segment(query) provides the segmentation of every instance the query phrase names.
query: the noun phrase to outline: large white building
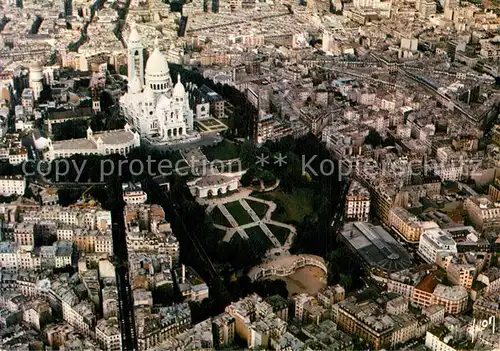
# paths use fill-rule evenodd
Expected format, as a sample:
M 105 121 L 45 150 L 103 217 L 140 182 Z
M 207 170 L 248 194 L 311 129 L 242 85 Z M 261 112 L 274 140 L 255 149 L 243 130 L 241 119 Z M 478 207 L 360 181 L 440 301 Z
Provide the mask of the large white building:
M 12 176 L 0 176 L 0 195 L 3 196 L 20 195 L 24 195 L 26 186 L 26 181 L 24 177 L 19 175 Z
M 347 220 L 362 221 L 368 221 L 369 217 L 370 207 L 370 196 L 369 191 L 365 188 L 357 181 L 353 181 L 350 186 L 347 196 L 346 201 L 346 206 L 345 213 Z
M 158 143 L 176 143 L 190 140 L 199 135 L 193 129 L 193 112 L 189 105 L 189 96 L 180 80 L 180 74 L 177 78 L 177 83 L 173 86 L 166 57 L 160 52 L 156 41 L 154 51 L 148 59 L 144 70 L 143 53 L 144 47 L 134 24 L 128 41 L 128 92 L 121 97 L 120 104 L 123 114 L 129 123 L 139 132 L 141 136 Z
M 123 193 L 123 199 L 127 205 L 142 204 L 147 201 L 147 195 L 145 191 L 143 191 L 140 182 L 134 183 L 130 182 L 122 185 Z
M 434 264 L 439 253 L 442 257 L 450 255 L 457 255 L 457 246 L 451 235 L 441 230 L 441 229 L 434 228 L 424 231 L 420 237 L 418 251 L 419 254 L 427 263 Z
M 65 140 L 61 141 L 52 141 L 48 138 L 48 150 L 44 155 L 45 159 L 50 160 L 58 158 L 68 158 L 75 154 L 90 155 L 106 155 L 115 154 L 126 155 L 134 148 L 140 146 L 140 138 L 138 132 L 133 132 L 127 123 L 123 129 L 94 133 L 90 127 L 87 130 L 87 138 Z

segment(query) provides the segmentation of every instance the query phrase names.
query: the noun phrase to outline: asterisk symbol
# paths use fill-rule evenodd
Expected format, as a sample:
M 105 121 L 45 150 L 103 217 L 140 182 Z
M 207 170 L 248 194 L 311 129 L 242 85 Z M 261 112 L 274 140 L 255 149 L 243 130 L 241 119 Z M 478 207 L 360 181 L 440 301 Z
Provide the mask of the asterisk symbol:
M 258 155 L 257 158 L 256 164 L 260 166 L 260 167 L 264 167 L 265 165 L 269 163 L 269 156 L 267 156 L 262 153 L 259 157 Z
M 286 155 L 282 155 L 280 152 L 279 154 L 274 156 L 275 159 L 274 164 L 278 164 L 279 168 L 280 167 L 287 164 L 287 162 L 285 161 L 287 157 Z

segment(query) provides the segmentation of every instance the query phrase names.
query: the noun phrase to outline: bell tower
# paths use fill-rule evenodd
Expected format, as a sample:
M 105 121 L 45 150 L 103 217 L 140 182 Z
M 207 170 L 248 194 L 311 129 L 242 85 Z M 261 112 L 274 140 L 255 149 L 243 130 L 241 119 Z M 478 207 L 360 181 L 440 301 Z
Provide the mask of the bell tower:
M 128 81 L 131 82 L 133 81 L 136 75 L 138 75 L 140 80 L 141 84 L 144 84 L 144 57 L 143 55 L 144 47 L 141 41 L 141 38 L 137 30 L 135 23 L 131 23 L 131 30 L 127 44 L 128 70 Z

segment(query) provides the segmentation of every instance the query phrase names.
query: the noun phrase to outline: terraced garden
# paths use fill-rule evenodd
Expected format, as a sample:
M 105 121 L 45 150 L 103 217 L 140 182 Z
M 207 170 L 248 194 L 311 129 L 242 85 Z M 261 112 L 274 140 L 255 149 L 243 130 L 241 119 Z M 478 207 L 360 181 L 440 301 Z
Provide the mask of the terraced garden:
M 260 251 L 265 252 L 271 249 L 281 249 L 283 245 L 287 247 L 287 240 L 292 233 L 293 229 L 288 228 L 284 223 L 277 221 L 271 221 L 264 219 L 272 204 L 261 202 L 252 197 L 247 197 L 241 200 L 224 203 L 220 203 L 212 207 L 210 214 L 216 227 L 215 229 L 220 240 L 224 240 L 233 244 L 238 244 L 238 240 L 249 240 L 254 248 Z M 227 236 L 229 229 L 231 234 Z
M 263 249 L 267 251 L 269 249 L 274 247 L 272 243 L 260 227 L 261 226 L 257 225 L 252 227 L 245 229 L 246 234 L 249 236 L 250 240 L 254 241 L 257 245 L 263 247 Z
M 264 217 L 267 212 L 269 208 L 270 207 L 266 204 L 261 202 L 249 200 L 250 199 L 244 199 L 260 219 L 264 218 Z
M 252 218 L 239 202 L 240 201 L 236 201 L 228 203 L 224 204 L 224 205 L 228 211 L 234 218 L 240 226 L 243 225 L 248 224 L 253 222 Z
M 287 228 L 271 224 L 267 223 L 269 224 L 266 224 L 269 229 L 282 245 L 285 243 L 291 231 Z
M 221 229 L 215 228 L 215 231 L 218 235 L 219 240 L 223 240 L 224 237 L 226 233 L 226 231 Z
M 231 225 L 227 219 L 218 207 L 215 207 L 210 214 L 213 220 L 214 224 L 215 224 L 227 227 L 231 227 Z

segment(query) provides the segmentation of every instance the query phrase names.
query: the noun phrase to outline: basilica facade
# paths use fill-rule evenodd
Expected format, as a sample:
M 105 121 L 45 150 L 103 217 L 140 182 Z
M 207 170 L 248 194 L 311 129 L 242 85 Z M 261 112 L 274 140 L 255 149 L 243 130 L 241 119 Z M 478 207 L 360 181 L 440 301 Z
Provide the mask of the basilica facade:
M 170 75 L 168 64 L 166 58 L 160 51 L 156 41 L 154 51 L 148 59 L 144 68 L 143 51 L 144 47 L 134 24 L 132 27 L 128 42 L 128 92 L 121 97 L 120 102 L 121 111 L 129 124 L 144 138 L 154 142 L 165 143 L 174 143 L 186 141 L 196 137 L 197 133 L 193 129 L 193 112 L 189 105 L 189 96 L 181 82 L 180 75 L 178 75 L 176 84 L 173 85 Z

